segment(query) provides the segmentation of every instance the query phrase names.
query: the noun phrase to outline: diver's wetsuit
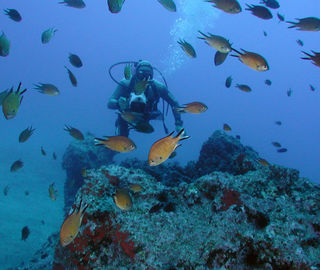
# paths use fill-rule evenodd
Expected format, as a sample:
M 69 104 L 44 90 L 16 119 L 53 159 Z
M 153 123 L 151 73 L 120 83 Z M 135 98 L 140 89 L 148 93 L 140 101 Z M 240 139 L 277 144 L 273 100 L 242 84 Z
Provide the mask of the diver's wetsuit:
M 162 98 L 171 106 L 175 121 L 175 126 L 182 126 L 183 123 L 180 116 L 180 113 L 174 109 L 179 106 L 178 102 L 175 99 L 165 86 L 158 81 L 154 80 L 150 83 L 145 91 L 145 95 L 147 100 L 146 105 L 143 112 L 145 120 L 148 121 L 154 119 L 162 119 L 162 113 L 156 108 L 160 98 Z M 120 110 L 119 104 L 118 102 L 120 97 L 124 97 L 128 100 L 132 92 L 134 92 L 134 77 L 130 80 L 122 79 L 120 83 L 110 98 L 108 102 L 108 109 L 116 109 Z M 116 121 L 117 135 L 125 136 L 128 137 L 129 133 L 128 123 L 119 115 Z

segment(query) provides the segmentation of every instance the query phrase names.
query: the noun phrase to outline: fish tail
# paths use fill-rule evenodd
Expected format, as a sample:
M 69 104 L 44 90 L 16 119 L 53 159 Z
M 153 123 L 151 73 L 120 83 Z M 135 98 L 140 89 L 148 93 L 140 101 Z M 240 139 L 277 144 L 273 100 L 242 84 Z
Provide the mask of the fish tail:
M 247 8 L 244 9 L 246 10 L 251 10 L 252 9 L 252 5 L 246 4 Z
M 104 145 L 104 141 L 105 142 L 109 139 L 95 138 L 94 139 L 95 145 Z
M 20 82 L 16 91 L 16 93 L 18 93 L 21 87 L 21 82 Z
M 243 54 L 239 51 L 231 47 L 231 50 L 239 54 L 240 55 L 241 55 Z M 230 55 L 233 56 L 238 57 L 240 56 Z
M 296 22 L 286 21 L 286 23 L 288 23 L 293 24 L 287 27 L 289 28 L 293 28 L 297 27 Z
M 39 84 L 34 84 L 34 89 L 39 89 L 41 86 L 40 82 Z
M 200 39 L 204 39 L 208 37 L 208 36 L 199 30 L 197 31 L 202 35 L 204 36 L 202 37 L 197 37 Z
M 184 140 L 190 138 L 190 136 L 183 136 L 183 135 L 185 131 L 183 127 L 176 136 L 177 137 L 174 137 L 179 139 L 179 141 Z
M 20 96 L 24 94 L 27 90 L 26 88 L 19 93 Z
M 301 52 L 310 57 L 312 56 L 312 55 L 304 51 Z M 309 58 L 305 57 L 301 59 L 305 59 L 310 60 Z
M 185 112 L 185 107 L 176 107 L 175 110 L 180 113 L 185 113 L 186 111 Z
M 71 129 L 71 127 L 66 125 L 65 124 L 64 130 L 66 131 L 70 131 Z

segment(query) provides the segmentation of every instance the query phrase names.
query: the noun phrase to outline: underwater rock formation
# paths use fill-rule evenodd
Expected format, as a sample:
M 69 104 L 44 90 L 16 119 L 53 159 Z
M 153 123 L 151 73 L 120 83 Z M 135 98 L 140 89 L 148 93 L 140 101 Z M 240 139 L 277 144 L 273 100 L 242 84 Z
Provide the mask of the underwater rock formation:
M 156 166 L 152 166 L 152 167 L 148 165 L 147 161 L 143 161 L 136 158 L 128 158 L 121 162 L 120 166 L 127 168 L 141 169 L 155 178 L 159 182 L 167 186 L 178 186 L 180 183 L 185 182 L 189 183 L 193 180 L 195 175 L 188 170 L 186 170 L 186 167 L 181 166 L 178 162 L 170 161 L 160 165 Z
M 82 185 L 83 181 L 82 169 L 98 168 L 103 165 L 110 164 L 113 160 L 113 156 L 117 153 L 113 151 L 105 148 L 99 147 L 94 146 L 94 136 L 87 134 L 84 140 L 81 141 L 75 140 L 68 146 L 63 156 L 62 167 L 66 170 L 67 180 L 66 178 L 64 189 L 65 207 L 69 209 L 69 208 L 73 203 L 75 194 Z
M 244 174 L 249 171 L 253 171 L 260 166 L 256 161 L 259 156 L 251 147 L 245 146 L 241 144 L 240 140 L 232 136 L 227 135 L 224 131 L 217 130 L 211 135 L 207 141 L 203 144 L 201 149 L 199 158 L 196 164 L 196 169 L 199 176 L 203 175 L 216 171 L 227 172 L 234 175 Z
M 203 143 L 198 161 L 190 161 L 184 167 L 173 161 L 165 163 L 155 167 L 150 167 L 147 162 L 136 159 L 127 159 L 121 162 L 120 165 L 129 168 L 140 168 L 157 179 L 160 182 L 168 186 L 176 186 L 183 182 L 189 183 L 202 176 L 215 171 L 227 172 L 234 175 L 244 174 L 262 167 L 257 161 L 259 155 L 250 147 L 242 145 L 239 140 L 232 136 L 227 135 L 224 131 L 215 131 L 206 142 Z
M 63 248 L 57 243 L 55 255 L 54 269 L 221 269 L 320 269 L 320 187 L 303 178 L 299 178 L 298 171 L 276 166 L 261 168 L 254 171 L 249 171 L 245 174 L 233 175 L 221 172 L 213 172 L 190 183 L 181 182 L 179 186 L 167 187 L 141 169 L 128 169 L 114 164 L 96 169 L 89 170 L 83 185 L 76 195 L 74 207 L 82 200 L 89 205 L 83 220 L 79 234 L 71 244 Z M 139 184 L 143 189 L 139 192 L 130 192 L 134 207 L 125 211 L 118 208 L 113 201 L 113 195 L 117 188 L 129 188 L 131 184 Z

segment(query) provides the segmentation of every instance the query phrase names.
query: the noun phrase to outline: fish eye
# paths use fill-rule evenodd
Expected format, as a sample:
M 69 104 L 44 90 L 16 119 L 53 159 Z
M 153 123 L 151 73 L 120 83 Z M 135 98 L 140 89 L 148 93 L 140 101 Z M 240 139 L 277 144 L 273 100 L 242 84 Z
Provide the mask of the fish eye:
M 162 157 L 160 155 L 159 159 L 162 160 Z

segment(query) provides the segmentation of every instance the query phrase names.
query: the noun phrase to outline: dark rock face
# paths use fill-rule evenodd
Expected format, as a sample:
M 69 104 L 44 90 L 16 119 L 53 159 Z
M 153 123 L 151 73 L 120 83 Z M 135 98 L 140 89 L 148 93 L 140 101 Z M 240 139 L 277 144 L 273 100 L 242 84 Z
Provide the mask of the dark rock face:
M 85 140 L 81 141 L 75 141 L 70 144 L 67 148 L 63 156 L 62 168 L 66 170 L 67 177 L 64 188 L 65 208 L 68 209 L 73 203 L 75 195 L 79 188 L 83 185 L 84 179 L 82 173 L 82 169 L 98 168 L 104 165 L 112 163 L 113 156 L 117 153 L 113 151 L 103 147 L 99 147 L 94 145 L 94 137 L 91 135 L 86 135 Z
M 238 139 L 231 136 L 226 135 L 226 133 L 222 131 L 215 131 L 213 134 L 203 145 L 200 152 L 200 156 L 195 166 L 197 171 L 198 176 L 204 175 L 216 171 L 227 172 L 234 175 L 241 175 L 246 173 L 249 171 L 254 171 L 258 165 L 256 159 L 259 157 L 257 152 L 255 152 L 252 148 L 243 146 Z

